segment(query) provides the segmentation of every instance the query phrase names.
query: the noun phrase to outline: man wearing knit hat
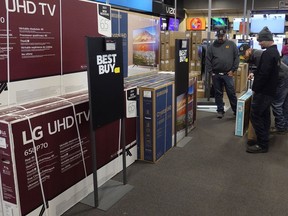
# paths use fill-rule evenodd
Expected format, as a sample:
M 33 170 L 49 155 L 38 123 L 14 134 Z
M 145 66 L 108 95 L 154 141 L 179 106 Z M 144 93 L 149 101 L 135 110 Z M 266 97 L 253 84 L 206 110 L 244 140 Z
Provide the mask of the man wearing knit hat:
M 279 73 L 278 69 L 280 62 L 280 55 L 277 49 L 277 47 L 274 43 L 272 34 L 268 27 L 265 27 L 259 32 L 257 40 L 262 49 L 267 49 L 262 53 L 257 69 L 254 74 L 254 80 L 252 88 L 253 92 L 254 92 L 251 107 L 251 122 L 255 130 L 257 138 L 257 143 L 251 146 L 247 146 L 246 152 L 250 153 L 264 153 L 268 151 L 269 147 L 269 133 L 271 121 L 270 114 L 270 107 L 275 96 L 276 92 L 277 85 Z

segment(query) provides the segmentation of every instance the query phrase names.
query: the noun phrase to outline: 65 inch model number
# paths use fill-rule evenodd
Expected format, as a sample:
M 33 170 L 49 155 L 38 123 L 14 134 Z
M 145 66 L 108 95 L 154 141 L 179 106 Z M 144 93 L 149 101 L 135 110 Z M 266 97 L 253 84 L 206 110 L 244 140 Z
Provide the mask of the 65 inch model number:
M 43 143 L 42 143 L 38 145 L 35 146 L 36 150 L 36 153 L 39 149 L 40 150 L 48 148 L 48 144 L 49 143 L 45 142 Z M 32 147 L 24 151 L 24 156 L 26 156 L 30 155 L 34 153 L 34 147 Z

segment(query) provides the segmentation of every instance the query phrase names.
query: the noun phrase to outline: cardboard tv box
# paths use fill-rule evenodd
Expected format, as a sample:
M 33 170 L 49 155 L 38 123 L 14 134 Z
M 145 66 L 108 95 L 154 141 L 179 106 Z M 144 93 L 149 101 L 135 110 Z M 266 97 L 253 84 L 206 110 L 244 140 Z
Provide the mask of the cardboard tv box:
M 87 111 L 88 107 L 84 108 L 76 105 L 73 109 L 73 101 L 60 101 L 56 103 L 52 103 L 22 111 L 17 112 L 1 118 L 0 123 L 0 141 L 1 173 L 3 200 L 3 211 L 4 215 L 35 215 L 49 211 L 49 202 L 55 197 L 87 177 L 92 172 L 89 139 L 89 133 L 82 130 L 80 122 L 84 122 L 84 118 L 89 118 L 88 114 L 82 113 Z M 92 190 L 91 185 L 82 185 L 81 190 L 89 189 L 91 190 L 83 194 L 83 198 Z
M 238 97 L 237 104 L 236 116 L 235 131 L 235 135 L 238 136 L 242 136 L 245 134 L 246 130 L 248 127 L 250 111 L 250 107 L 252 98 L 252 91 L 251 89 L 247 89 L 249 90 L 239 98 Z
M 168 150 L 172 147 L 173 115 L 173 90 L 174 86 L 173 82 L 161 81 L 163 82 L 153 83 L 150 85 L 144 86 L 139 88 L 140 92 L 140 155 L 139 159 L 152 162 L 156 162 Z
M 9 114 L 0 118 L 0 143 L 1 169 L 3 212 L 4 215 L 37 215 L 46 214 L 50 216 L 59 215 L 63 213 L 93 191 L 91 149 L 89 123 L 89 111 L 88 94 L 75 97 L 63 96 L 63 98 L 70 98 L 60 101 L 41 105 L 28 109 Z M 121 169 L 118 156 L 121 154 L 119 142 L 119 120 L 103 127 L 96 131 L 97 166 L 98 180 L 99 185 L 110 179 L 114 175 L 118 173 Z M 127 165 L 133 164 L 133 159 L 127 158 Z M 128 133 L 128 141 L 132 138 Z M 137 135 L 133 134 L 134 140 Z M 106 136 L 108 132 L 111 136 Z M 117 164 L 113 162 L 117 159 Z

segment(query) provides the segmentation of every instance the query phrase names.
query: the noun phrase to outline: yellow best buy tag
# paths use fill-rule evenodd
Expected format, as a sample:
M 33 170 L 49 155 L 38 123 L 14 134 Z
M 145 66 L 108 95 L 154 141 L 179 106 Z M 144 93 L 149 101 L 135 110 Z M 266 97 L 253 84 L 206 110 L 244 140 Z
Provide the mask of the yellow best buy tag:
M 115 73 L 120 73 L 120 67 L 115 67 L 114 72 Z
M 188 62 L 188 58 L 187 59 L 186 57 L 185 62 Z

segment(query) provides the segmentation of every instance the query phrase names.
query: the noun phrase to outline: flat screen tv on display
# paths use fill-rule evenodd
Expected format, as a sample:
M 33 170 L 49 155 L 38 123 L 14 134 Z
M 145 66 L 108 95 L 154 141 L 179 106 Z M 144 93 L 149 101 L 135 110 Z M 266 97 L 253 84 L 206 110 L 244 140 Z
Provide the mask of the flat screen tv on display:
M 250 33 L 259 33 L 263 28 L 263 27 L 267 26 L 272 33 L 277 34 L 282 34 L 284 33 L 285 25 L 285 14 L 252 14 L 250 19 L 251 21 Z
M 187 18 L 186 21 L 186 29 L 189 30 L 205 30 L 206 28 L 206 21 L 204 17 L 196 17 L 194 18 Z
M 163 17 L 160 17 L 160 30 L 162 31 L 166 31 L 167 29 L 167 18 Z
M 212 17 L 211 20 L 211 29 L 214 31 L 218 29 L 219 28 L 223 28 L 228 29 L 229 23 L 229 22 L 228 18 L 214 17 Z
M 179 27 L 179 19 L 171 18 L 169 18 L 168 26 L 168 30 L 171 31 L 178 31 Z
M 243 22 L 243 18 L 234 18 L 233 21 L 233 30 L 235 31 L 239 31 L 240 29 L 241 22 L 242 24 Z M 247 18 L 246 17 L 245 22 L 247 22 Z

